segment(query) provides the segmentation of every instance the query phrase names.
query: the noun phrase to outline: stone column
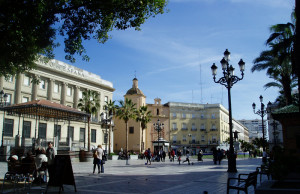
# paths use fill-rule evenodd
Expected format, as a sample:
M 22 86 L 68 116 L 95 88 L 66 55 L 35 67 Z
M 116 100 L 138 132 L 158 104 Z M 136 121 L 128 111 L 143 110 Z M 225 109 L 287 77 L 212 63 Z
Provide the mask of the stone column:
M 61 104 L 64 105 L 65 105 L 66 101 L 66 92 L 67 86 L 68 84 L 64 82 L 62 83 L 61 98 Z
M 15 92 L 15 102 L 13 103 L 17 104 L 21 103 L 21 93 L 22 79 L 23 77 L 21 73 L 20 72 L 17 76 L 16 74 L 16 85 L 15 89 L 16 87 Z
M 32 83 L 32 100 L 37 100 L 37 94 L 38 84 L 36 83 Z M 34 75 L 35 79 L 39 80 L 40 76 L 36 75 Z
M 48 82 L 47 98 L 49 101 L 53 101 L 52 100 L 53 89 L 54 79 L 49 79 Z
M 79 91 L 80 87 L 79 86 L 75 86 L 74 91 L 74 96 L 73 103 L 74 101 L 73 108 L 77 109 L 78 105 L 79 97 Z

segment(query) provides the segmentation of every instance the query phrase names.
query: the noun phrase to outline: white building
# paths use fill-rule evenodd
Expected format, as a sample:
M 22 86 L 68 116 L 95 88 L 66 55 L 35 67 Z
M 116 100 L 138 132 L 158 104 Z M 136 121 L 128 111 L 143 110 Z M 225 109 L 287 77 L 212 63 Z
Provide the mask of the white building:
M 9 105 L 18 104 L 30 101 L 43 99 L 47 100 L 71 107 L 76 109 L 80 98 L 82 98 L 82 92 L 88 90 L 98 91 L 101 108 L 98 114 L 92 117 L 91 124 L 91 148 L 100 144 L 104 147 L 107 142 L 107 135 L 104 129 L 102 129 L 99 123 L 100 116 L 106 101 L 112 99 L 114 89 L 112 83 L 103 79 L 98 75 L 94 74 L 57 60 L 50 60 L 47 64 L 40 61 L 37 62 L 37 68 L 25 74 L 20 74 L 7 80 L 2 77 L 0 79 L 0 90 L 7 94 L 7 101 L 5 105 Z M 0 125 L 2 128 L 0 134 L 3 139 L 1 143 L 5 146 L 16 146 L 15 140 L 18 135 L 22 140 L 22 144 L 26 147 L 31 146 L 32 142 L 32 138 L 37 138 L 41 146 L 45 146 L 46 142 L 54 140 L 56 135 L 62 145 L 70 140 L 73 143 L 69 146 L 71 150 L 77 151 L 81 149 L 87 149 L 87 124 L 84 122 L 69 122 L 60 120 L 56 122 L 52 120 L 37 120 L 29 116 L 23 115 L 19 116 L 3 115 L 3 110 L 0 113 Z M 31 82 L 33 78 L 39 79 L 39 83 L 35 83 Z M 111 143 L 111 150 L 113 150 L 113 143 Z

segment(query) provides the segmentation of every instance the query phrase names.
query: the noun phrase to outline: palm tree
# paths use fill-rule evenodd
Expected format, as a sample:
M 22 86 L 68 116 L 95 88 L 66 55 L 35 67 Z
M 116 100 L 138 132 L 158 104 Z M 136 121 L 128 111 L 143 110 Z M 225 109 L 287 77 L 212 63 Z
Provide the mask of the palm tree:
M 100 108 L 99 97 L 99 96 L 98 92 L 89 90 L 82 92 L 82 98 L 80 99 L 79 100 L 78 108 L 82 111 L 86 112 L 87 113 L 91 115 L 88 118 L 88 151 L 90 151 L 90 117 L 97 114 Z
M 126 126 L 126 154 L 128 151 L 128 121 L 131 119 L 135 119 L 136 115 L 136 107 L 135 109 L 136 104 L 133 103 L 131 99 L 126 98 L 125 101 L 119 100 L 120 105 L 117 110 L 117 117 L 121 119 L 125 122 Z
M 105 109 L 108 111 L 109 115 L 115 115 L 117 111 L 117 106 L 115 105 L 115 101 L 110 100 L 106 102 Z M 108 153 L 110 154 L 110 146 L 111 142 L 110 142 L 111 140 L 111 136 L 110 136 L 112 128 L 112 122 L 109 129 L 109 149 Z
M 141 122 L 142 133 L 141 140 L 141 150 L 139 151 L 143 151 L 144 142 L 143 141 L 143 133 L 144 129 L 148 128 L 147 127 L 147 122 L 148 124 L 151 120 L 152 114 L 151 116 L 151 111 L 149 111 L 147 110 L 147 106 L 141 106 L 136 112 L 136 120 L 137 122 Z
M 286 105 L 292 104 L 293 101 L 291 92 L 292 92 L 293 83 L 297 80 L 295 76 L 292 73 L 292 67 L 290 62 L 290 58 L 280 59 L 281 56 L 284 55 L 282 51 L 278 51 L 278 53 L 274 48 L 272 43 L 270 43 L 271 50 L 269 50 L 261 52 L 260 56 L 254 60 L 254 64 L 252 68 L 251 69 L 252 72 L 257 71 L 259 71 L 267 69 L 267 74 L 271 78 L 275 80 L 275 82 L 272 82 L 268 83 L 264 86 L 266 89 L 270 87 L 279 87 L 283 92 L 284 96 L 286 100 Z

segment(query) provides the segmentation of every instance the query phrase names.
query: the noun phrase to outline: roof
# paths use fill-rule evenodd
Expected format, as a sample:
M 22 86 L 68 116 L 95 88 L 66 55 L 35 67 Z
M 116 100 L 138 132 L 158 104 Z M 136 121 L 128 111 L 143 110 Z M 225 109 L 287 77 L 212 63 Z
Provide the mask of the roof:
M 289 105 L 287 106 L 286 106 L 282 108 L 278 109 L 273 112 L 272 113 L 272 117 L 275 119 L 277 119 L 285 117 L 299 117 L 300 113 L 299 112 L 299 107 L 295 105 Z
M 88 117 L 90 116 L 90 115 L 84 112 L 78 110 L 61 104 L 46 100 L 40 99 L 42 100 L 36 100 L 24 103 L 16 104 L 9 106 L 3 108 L 3 110 L 7 112 L 7 114 L 28 115 L 32 115 L 38 117 L 36 116 L 47 118 L 52 118 L 62 120 L 84 120 Z
M 133 94 L 143 95 L 144 96 L 143 92 L 138 88 L 132 88 L 128 90 L 126 94 L 127 95 L 135 95 Z

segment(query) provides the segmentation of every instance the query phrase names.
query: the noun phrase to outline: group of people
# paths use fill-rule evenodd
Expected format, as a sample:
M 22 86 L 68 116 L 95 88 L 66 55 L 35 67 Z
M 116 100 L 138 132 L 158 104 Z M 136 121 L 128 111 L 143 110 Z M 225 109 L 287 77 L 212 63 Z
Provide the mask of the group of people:
M 213 150 L 213 158 L 214 164 L 218 164 L 216 163 L 218 162 L 220 166 L 222 160 L 224 157 L 224 150 L 221 150 L 219 147 L 218 151 L 215 147 Z
M 147 163 L 148 165 L 148 161 L 151 166 L 151 161 L 155 161 L 159 162 L 160 161 L 165 162 L 166 154 L 166 153 L 163 149 L 157 150 L 155 150 L 152 154 L 149 147 L 144 153 L 144 157 L 147 159 Z
M 52 177 L 54 169 L 54 160 L 56 153 L 55 148 L 54 150 L 53 145 L 51 141 L 50 143 L 49 141 L 47 150 L 43 149 L 45 148 L 40 148 L 36 149 L 34 155 L 31 150 L 27 151 L 26 156 L 24 156 L 19 159 L 18 155 L 16 153 L 12 153 L 12 154 L 8 159 L 8 161 L 13 163 L 16 162 L 22 162 L 20 163 L 31 165 L 29 164 L 34 164 L 36 169 L 36 174 L 35 172 L 34 177 L 35 179 L 39 178 L 42 179 L 38 181 L 42 181 L 46 182 L 46 174 L 43 175 L 43 177 L 39 176 L 41 171 L 48 173 L 50 178 Z

